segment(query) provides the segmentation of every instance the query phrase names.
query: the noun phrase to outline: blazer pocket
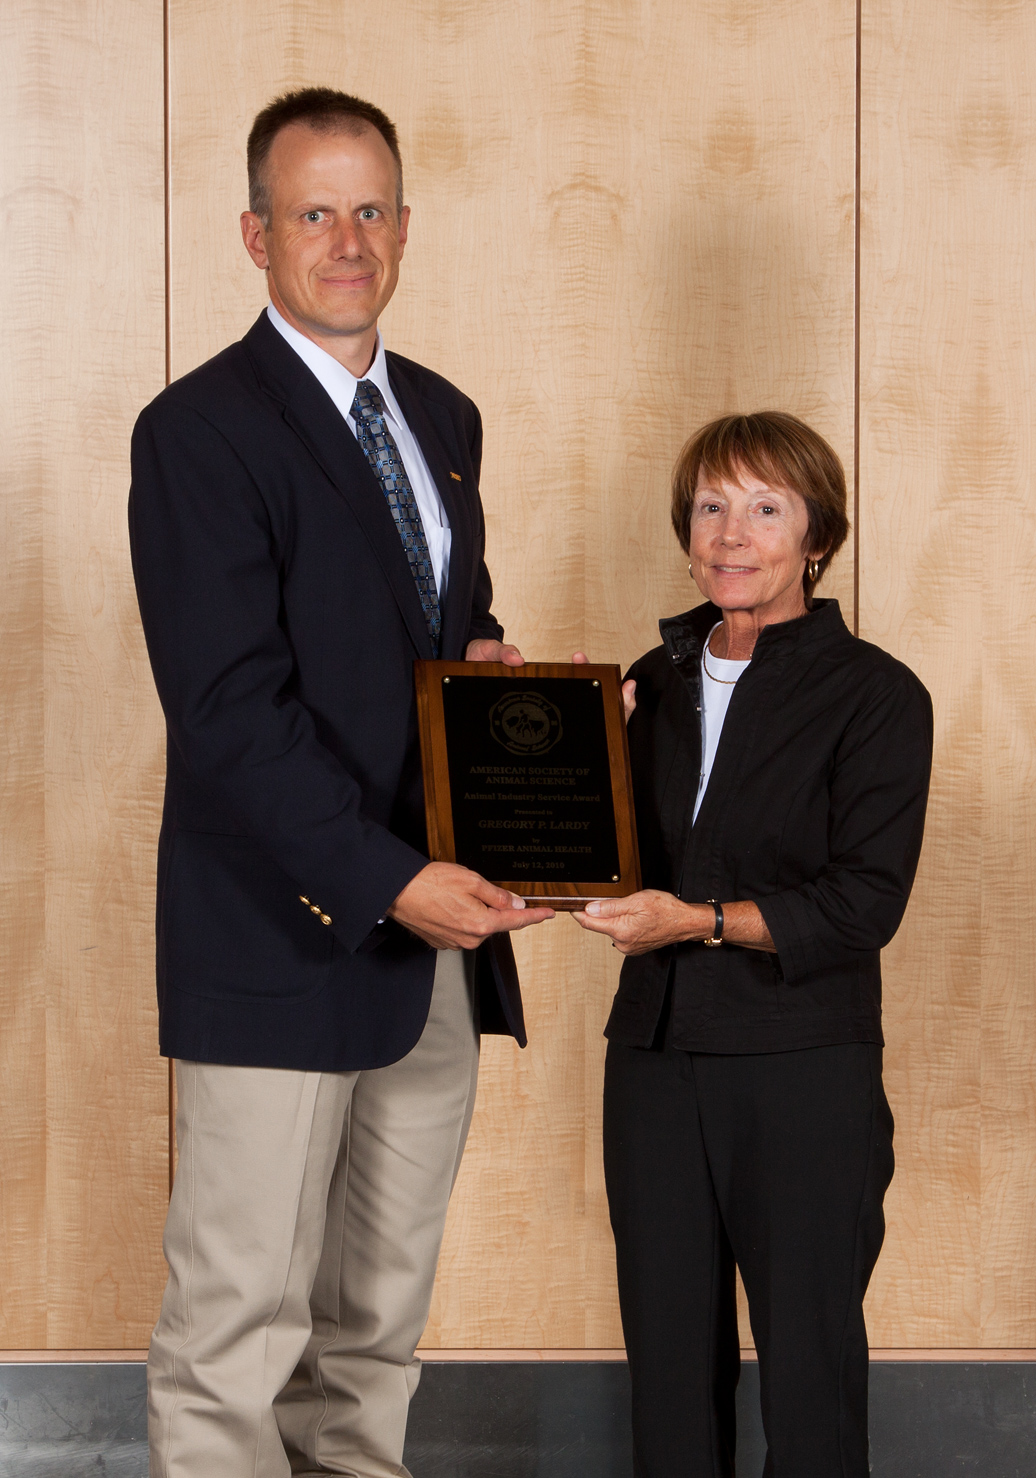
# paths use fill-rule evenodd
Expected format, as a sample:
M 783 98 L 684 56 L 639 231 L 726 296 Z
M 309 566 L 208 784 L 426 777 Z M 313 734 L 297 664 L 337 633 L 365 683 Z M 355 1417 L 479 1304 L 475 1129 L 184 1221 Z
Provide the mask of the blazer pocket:
M 712 972 L 708 994 L 711 1005 L 704 1019 L 711 1021 L 735 1020 L 752 1024 L 777 1020 L 781 1012 L 780 988 L 781 982 L 773 963 L 774 957 L 760 951 L 734 949 L 701 950 L 697 957 L 697 974 L 708 977 L 705 972 Z
M 168 983 L 179 991 L 209 998 L 299 1001 L 318 994 L 327 983 L 335 947 L 333 933 L 299 901 L 299 888 L 250 837 L 179 831 L 174 837 L 159 912 L 159 941 Z

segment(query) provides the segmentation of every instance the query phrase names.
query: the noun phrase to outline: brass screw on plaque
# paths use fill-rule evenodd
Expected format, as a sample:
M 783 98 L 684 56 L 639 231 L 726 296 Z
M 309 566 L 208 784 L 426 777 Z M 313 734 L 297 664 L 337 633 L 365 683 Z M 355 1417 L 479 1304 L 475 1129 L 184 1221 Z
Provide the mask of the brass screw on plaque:
M 612 875 L 612 881 L 614 882 L 618 882 L 619 880 L 619 876 L 617 875 Z
M 597 687 L 601 686 L 598 680 L 593 680 L 593 686 Z
M 443 682 L 444 684 L 448 684 L 450 682 L 450 678 L 447 676 L 443 678 Z

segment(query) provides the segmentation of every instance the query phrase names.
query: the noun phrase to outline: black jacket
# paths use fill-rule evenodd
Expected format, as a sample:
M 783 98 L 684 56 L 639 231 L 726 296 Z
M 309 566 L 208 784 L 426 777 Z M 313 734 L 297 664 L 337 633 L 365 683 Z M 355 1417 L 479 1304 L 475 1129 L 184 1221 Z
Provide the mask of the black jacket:
M 167 389 L 140 416 L 133 436 L 130 533 L 140 612 L 168 730 L 166 791 L 158 867 L 157 966 L 162 1052 L 195 1060 L 328 1071 L 381 1066 L 402 1057 L 421 1036 L 431 994 L 435 953 L 397 926 L 377 920 L 428 859 L 412 668 L 431 648 L 417 590 L 384 493 L 334 403 L 263 313 L 245 338 Z M 442 496 L 452 529 L 450 576 L 443 613 L 442 657 L 460 659 L 470 638 L 502 635 L 490 612 L 491 584 L 483 559 L 484 527 L 478 487 L 482 426 L 476 407 L 449 383 L 415 363 L 388 355 L 392 385 Z M 521 1005 L 509 941 L 501 938 L 478 952 L 483 1030 L 507 1030 L 524 1042 Z
M 755 900 L 778 950 L 775 955 L 727 945 L 711 949 L 692 941 L 625 960 L 607 1031 L 609 1038 L 634 1047 L 651 1045 L 671 981 L 671 1042 L 680 1049 L 719 1053 L 755 1053 L 851 1042 L 882 1043 L 880 950 L 894 936 L 908 900 L 922 841 L 932 750 L 932 708 L 926 689 L 906 666 L 847 631 L 835 600 L 817 601 L 805 617 L 765 628 L 731 698 L 712 772 L 696 823 L 691 824 L 701 765 L 700 664 L 702 643 L 722 614 L 710 603 L 659 624 L 665 644 L 640 659 L 628 674 L 637 680 L 637 706 L 628 728 L 644 886 L 674 893 L 688 902 Z

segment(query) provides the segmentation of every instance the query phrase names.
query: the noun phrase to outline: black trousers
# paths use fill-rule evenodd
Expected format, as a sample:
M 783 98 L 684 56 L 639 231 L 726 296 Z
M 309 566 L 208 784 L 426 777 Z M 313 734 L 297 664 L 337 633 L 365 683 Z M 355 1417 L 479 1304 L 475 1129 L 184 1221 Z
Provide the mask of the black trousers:
M 633 1389 L 634 1470 L 638 1478 L 728 1478 L 734 1474 L 735 1392 L 740 1365 L 735 1293 L 735 1263 L 742 1273 L 759 1361 L 763 1422 L 768 1448 L 763 1478 L 867 1478 L 867 1339 L 861 1303 L 884 1237 L 883 1197 L 893 1173 L 892 1118 L 881 1083 L 881 1047 L 851 1044 L 769 1054 L 726 1056 L 608 1045 L 604 1116 L 605 1173 L 617 1253 L 618 1288 Z

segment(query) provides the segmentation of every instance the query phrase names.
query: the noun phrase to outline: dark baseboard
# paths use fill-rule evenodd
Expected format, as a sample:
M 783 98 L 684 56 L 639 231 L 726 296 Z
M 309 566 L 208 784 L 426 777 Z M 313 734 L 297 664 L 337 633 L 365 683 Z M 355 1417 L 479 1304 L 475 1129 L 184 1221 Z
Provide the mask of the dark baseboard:
M 631 1478 L 627 1371 L 622 1363 L 569 1361 L 558 1363 L 492 1361 L 427 1363 L 411 1411 L 406 1460 L 415 1478 Z M 873 1362 L 871 1369 L 871 1457 L 873 1478 L 1032 1478 L 1036 1471 L 1036 1363 L 990 1362 Z M 145 1372 L 140 1364 L 0 1364 L 0 1478 L 147 1478 Z M 738 1478 L 759 1478 L 765 1453 L 758 1410 L 758 1366 L 745 1364 L 739 1393 Z

